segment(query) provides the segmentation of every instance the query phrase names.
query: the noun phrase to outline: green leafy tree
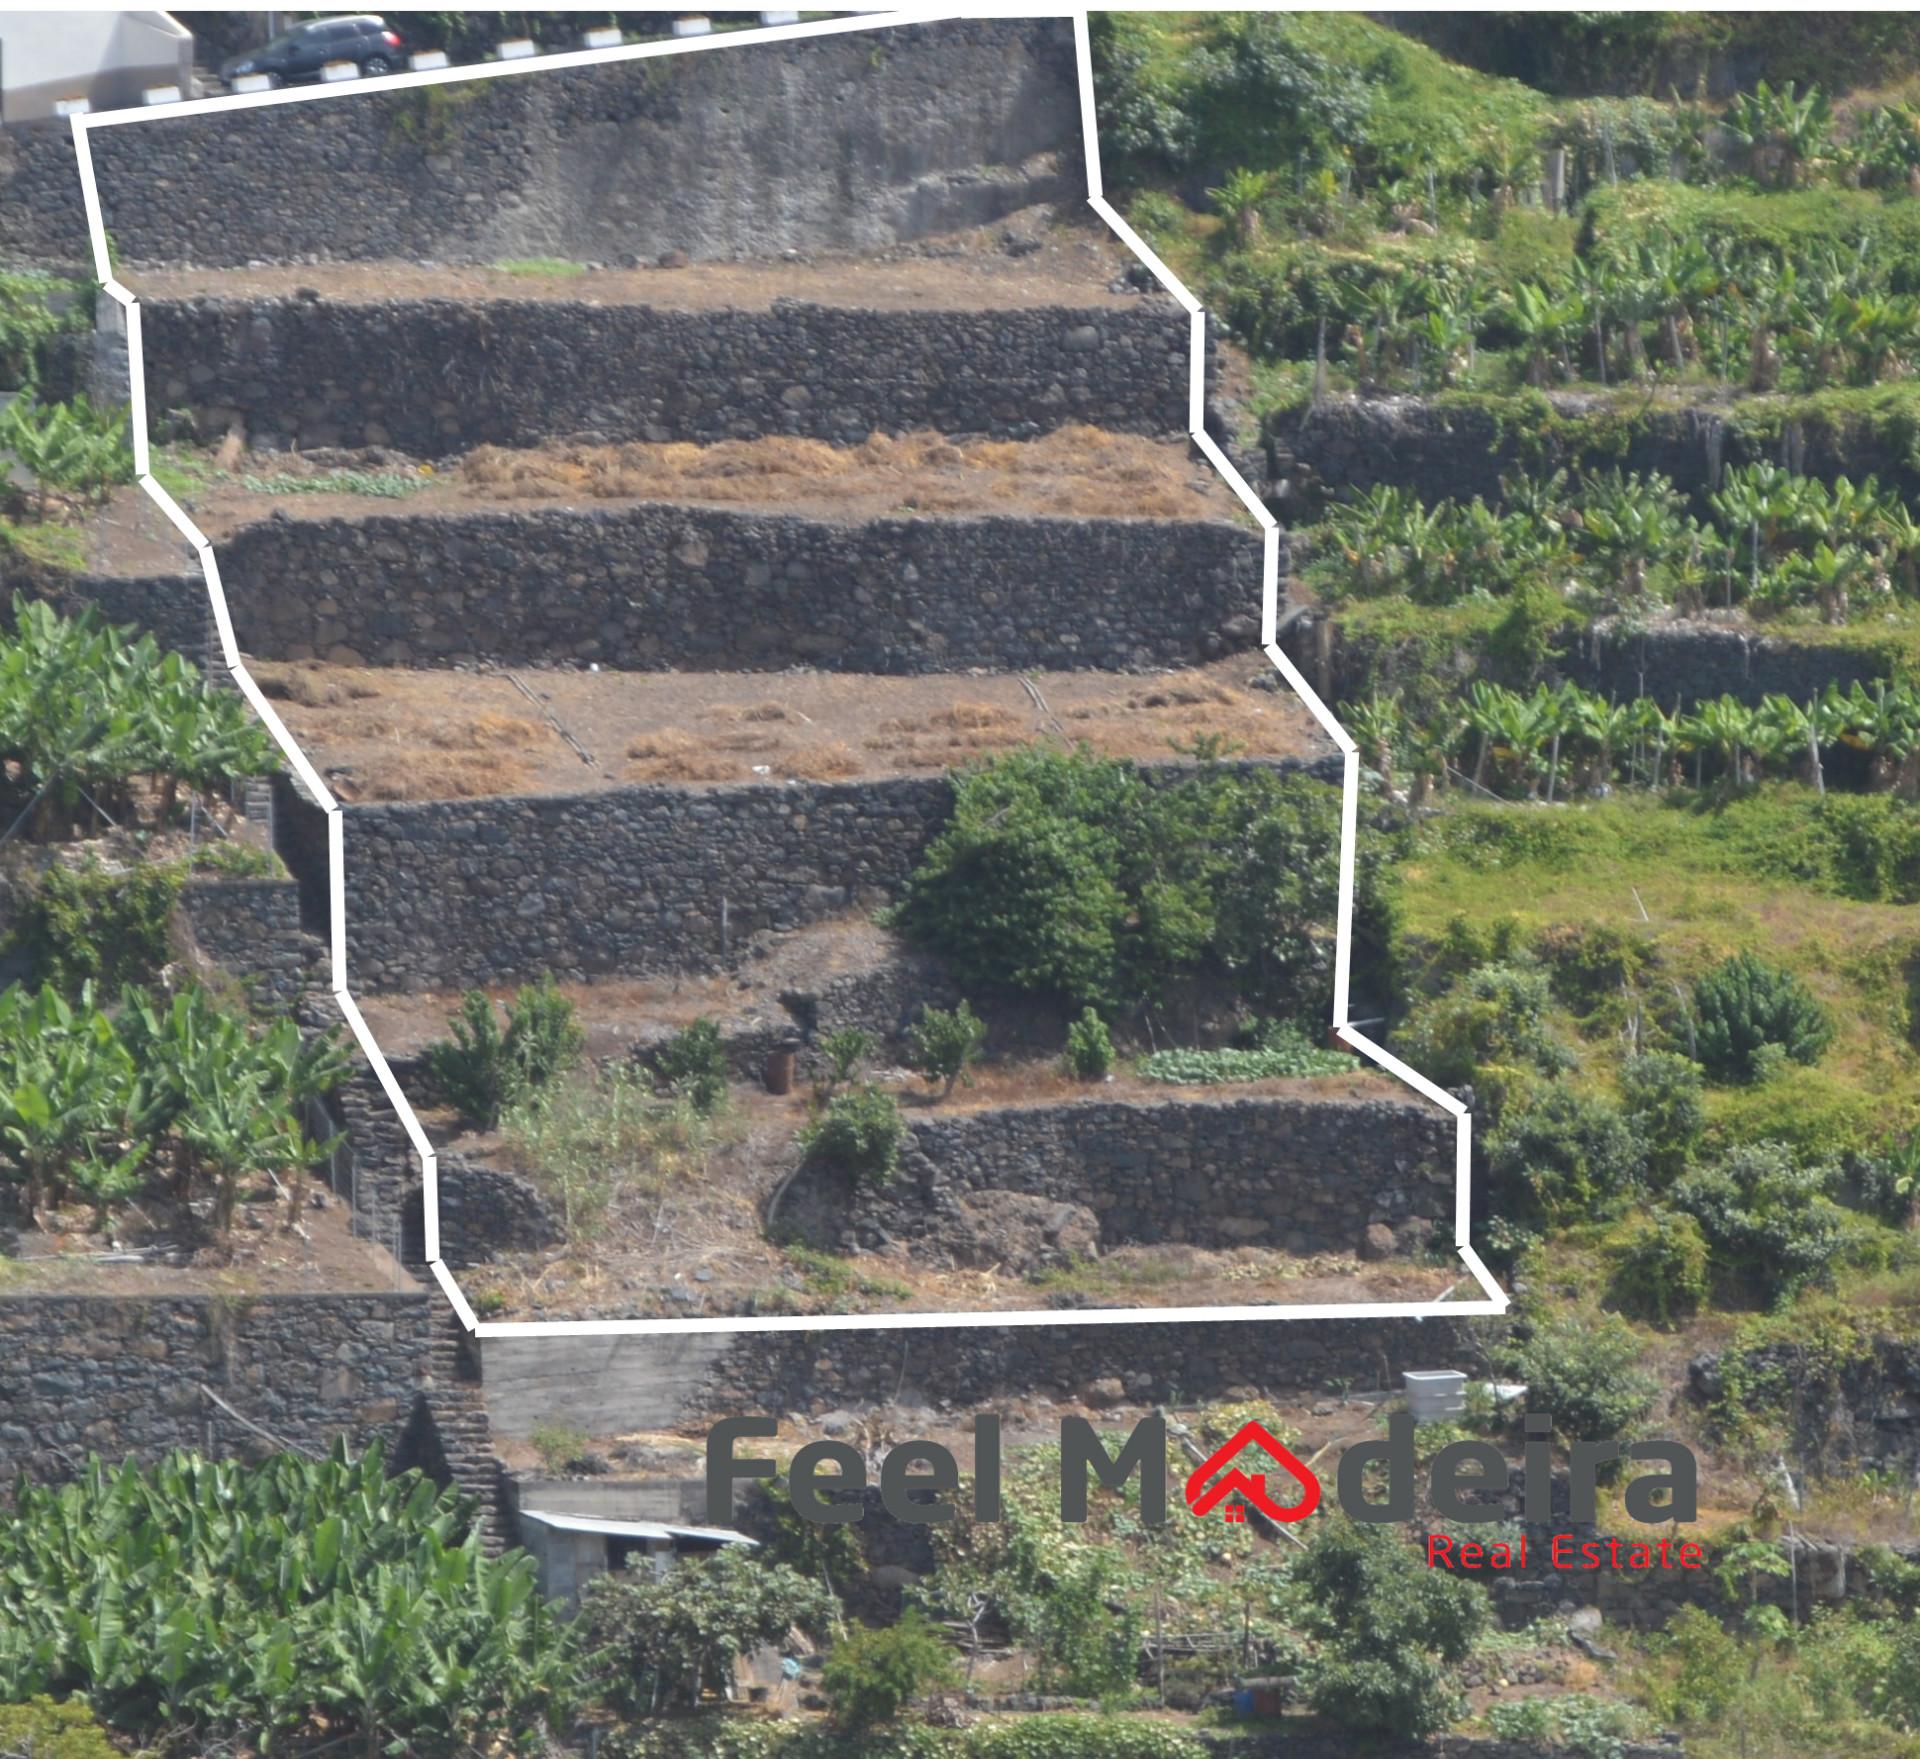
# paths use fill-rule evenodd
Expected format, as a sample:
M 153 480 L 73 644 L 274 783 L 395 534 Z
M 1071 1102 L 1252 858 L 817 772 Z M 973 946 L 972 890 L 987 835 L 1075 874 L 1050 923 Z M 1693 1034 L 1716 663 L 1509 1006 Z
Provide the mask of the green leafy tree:
M 708 1690 L 717 1692 L 732 1679 L 735 1663 L 760 1646 L 782 1643 L 791 1628 L 823 1630 L 834 1613 L 830 1595 L 817 1584 L 786 1565 L 756 1560 L 745 1547 L 729 1546 L 707 1556 L 681 1559 L 663 1576 L 625 1570 L 597 1578 L 581 1597 L 580 1624 L 586 1671 L 607 1703 L 627 1715 L 644 1717 L 662 1708 L 694 1710 Z
M 909 1608 L 891 1626 L 859 1629 L 836 1644 L 822 1671 L 822 1684 L 837 1723 L 857 1732 L 897 1720 L 915 1701 L 959 1684 L 957 1659 L 940 1633 L 917 1608 Z
M 931 1084 L 939 1086 L 938 1100 L 949 1098 L 958 1082 L 971 1083 L 970 1068 L 978 1061 L 988 1030 L 963 999 L 954 1010 L 946 1011 L 923 1005 L 920 1019 L 911 1030 L 909 1041 L 911 1066 Z
M 1456 1673 L 1490 1620 L 1484 1590 L 1468 1580 L 1426 1567 L 1399 1535 L 1334 1518 L 1323 1525 L 1291 1571 L 1302 1625 L 1317 1641 L 1308 1672 L 1308 1693 L 1316 1711 L 1345 1728 L 1413 1739 L 1441 1732 L 1466 1708 Z

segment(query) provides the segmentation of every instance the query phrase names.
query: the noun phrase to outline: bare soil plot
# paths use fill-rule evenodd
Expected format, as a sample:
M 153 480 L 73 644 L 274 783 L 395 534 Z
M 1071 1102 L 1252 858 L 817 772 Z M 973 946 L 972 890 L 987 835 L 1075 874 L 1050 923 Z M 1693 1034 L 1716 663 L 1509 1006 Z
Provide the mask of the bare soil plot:
M 802 671 L 769 674 L 524 671 L 511 673 L 335 667 L 319 661 L 250 663 L 302 748 L 346 800 L 415 800 L 584 791 L 638 781 L 699 784 L 844 779 L 933 772 L 1040 742 L 1146 761 L 1165 760 L 1200 736 L 1223 737 L 1240 756 L 1312 760 L 1332 752 L 1325 735 L 1261 656 L 1251 653 L 1168 674 L 1136 676 L 1088 672 L 900 677 Z M 592 757 L 586 762 L 560 728 Z
M 823 254 L 772 261 L 708 262 L 630 267 L 549 263 L 481 267 L 395 261 L 233 269 L 153 268 L 126 274 L 132 289 L 147 299 L 290 297 L 305 291 L 335 302 L 369 304 L 398 299 L 534 300 L 646 305 L 672 309 L 767 309 L 777 298 L 883 310 L 1124 306 L 1159 294 L 1111 288 L 1135 260 L 1104 228 L 1090 223 L 1057 224 L 1045 207 L 1013 215 L 995 224 L 869 255 Z

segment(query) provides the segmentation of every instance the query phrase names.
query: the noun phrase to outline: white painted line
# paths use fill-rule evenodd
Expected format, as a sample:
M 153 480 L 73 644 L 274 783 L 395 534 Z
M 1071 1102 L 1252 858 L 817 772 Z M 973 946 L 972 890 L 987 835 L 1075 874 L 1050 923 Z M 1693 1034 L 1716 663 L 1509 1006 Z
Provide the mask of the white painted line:
M 352 85 L 254 92 L 169 104 L 163 118 L 138 109 L 71 116 L 78 167 L 97 277 L 126 312 L 136 474 L 141 485 L 194 547 L 201 561 L 226 662 L 242 691 L 327 819 L 330 939 L 335 998 L 420 1157 L 427 1262 L 464 1328 L 480 1337 L 728 1334 L 1338 1319 L 1454 1317 L 1505 1312 L 1510 1301 L 1470 1246 L 1470 1117 L 1462 1103 L 1348 1024 L 1359 770 L 1356 744 L 1276 643 L 1279 526 L 1205 429 L 1206 334 L 1203 307 L 1103 197 L 1086 11 L 1070 13 L 1074 25 L 1090 205 L 1190 316 L 1189 428 L 1196 444 L 1260 523 L 1263 537 L 1262 644 L 1269 658 L 1345 757 L 1333 1026 L 1337 1037 L 1456 1118 L 1455 1248 L 1484 1294 L 1484 1299 L 1142 1309 L 1096 1309 L 523 1322 L 481 1322 L 440 1255 L 436 1153 L 349 990 L 346 938 L 344 816 L 339 804 L 242 663 L 211 544 L 149 473 L 145 370 L 138 300 L 113 277 L 89 137 L 93 128 L 361 95 Z M 381 81 L 375 90 L 388 91 L 762 43 L 877 30 L 964 17 L 1064 15 L 988 4 L 956 9 L 914 9 L 555 55 L 456 69 L 428 65 L 432 56 L 413 57 L 414 72 Z

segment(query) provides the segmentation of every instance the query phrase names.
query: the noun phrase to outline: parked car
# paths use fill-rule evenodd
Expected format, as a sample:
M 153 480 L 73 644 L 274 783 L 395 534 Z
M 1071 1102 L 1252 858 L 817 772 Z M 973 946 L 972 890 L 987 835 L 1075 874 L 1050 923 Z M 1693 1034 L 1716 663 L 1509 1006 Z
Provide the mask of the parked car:
M 325 63 L 347 60 L 358 65 L 362 74 L 370 77 L 388 74 L 404 63 L 403 39 L 376 14 L 308 21 L 294 26 L 261 47 L 228 58 L 220 67 L 221 79 L 230 85 L 240 76 L 265 74 L 275 85 L 318 79 Z

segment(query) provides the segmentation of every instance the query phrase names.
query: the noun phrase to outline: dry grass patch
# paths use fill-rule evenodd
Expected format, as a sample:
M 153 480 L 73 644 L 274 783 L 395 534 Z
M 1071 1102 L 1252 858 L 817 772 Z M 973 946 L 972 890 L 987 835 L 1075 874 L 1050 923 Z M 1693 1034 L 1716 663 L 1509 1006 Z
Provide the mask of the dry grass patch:
M 626 773 L 630 779 L 648 781 L 712 782 L 740 779 L 744 768 L 737 759 L 715 752 L 712 740 L 700 740 L 674 728 L 656 733 L 643 734 L 631 741 L 625 753 L 630 761 Z
M 541 449 L 475 448 L 446 473 L 455 486 L 498 500 L 580 497 L 765 505 L 789 503 L 850 512 L 960 514 L 998 512 L 1088 517 L 1184 519 L 1236 516 L 1237 507 L 1181 445 L 1077 425 L 1028 441 L 954 441 L 930 431 L 895 437 L 877 433 L 852 448 L 787 436 L 697 444 L 547 445 Z
M 461 751 L 495 751 L 505 749 L 524 749 L 544 743 L 552 737 L 550 728 L 526 718 L 495 713 L 485 713 L 461 723 L 452 723 L 435 728 L 427 734 L 428 743 L 439 749 Z
M 378 759 L 355 767 L 350 775 L 339 778 L 340 790 L 347 798 L 369 801 L 398 802 L 443 799 L 469 799 L 514 793 L 528 777 L 527 765 L 499 753 L 473 754 L 450 753 L 442 756 L 419 755 L 404 759 Z

